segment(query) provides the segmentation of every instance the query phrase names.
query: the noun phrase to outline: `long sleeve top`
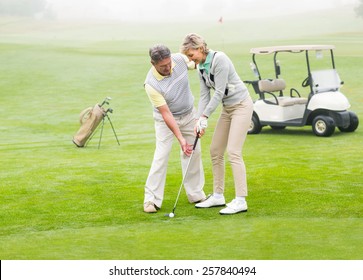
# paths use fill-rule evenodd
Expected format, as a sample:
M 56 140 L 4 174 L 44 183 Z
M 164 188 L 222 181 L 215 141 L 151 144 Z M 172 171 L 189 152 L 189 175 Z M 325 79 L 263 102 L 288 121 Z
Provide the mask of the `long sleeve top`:
M 232 62 L 226 54 L 222 52 L 217 52 L 210 50 L 208 55 L 212 56 L 208 63 L 211 63 L 206 67 L 202 67 L 202 65 L 198 65 L 200 84 L 200 96 L 198 108 L 198 116 L 204 115 L 208 117 L 212 114 L 221 103 L 226 106 L 234 105 L 244 100 L 249 94 L 248 89 L 247 88 L 238 75 Z M 211 89 L 215 90 L 213 96 L 211 96 Z

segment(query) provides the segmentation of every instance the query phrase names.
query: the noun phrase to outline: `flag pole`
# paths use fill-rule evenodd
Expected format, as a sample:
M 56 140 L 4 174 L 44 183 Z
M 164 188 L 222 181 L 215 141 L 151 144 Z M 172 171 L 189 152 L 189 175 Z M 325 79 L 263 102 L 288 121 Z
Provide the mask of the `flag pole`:
M 222 46 L 222 50 L 225 51 L 224 40 L 223 24 L 223 16 L 221 16 L 218 21 L 218 23 L 221 27 L 220 26 L 221 32 L 221 36 Z

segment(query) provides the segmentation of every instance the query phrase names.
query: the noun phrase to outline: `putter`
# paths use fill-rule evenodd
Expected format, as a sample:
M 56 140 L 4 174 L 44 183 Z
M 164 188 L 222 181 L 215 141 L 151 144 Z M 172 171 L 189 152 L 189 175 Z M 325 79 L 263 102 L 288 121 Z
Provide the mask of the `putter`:
M 168 214 L 165 214 L 165 216 L 167 216 L 171 218 L 174 217 L 177 204 L 181 193 L 182 187 L 184 183 L 185 178 L 186 178 L 190 163 L 196 147 L 199 137 L 199 133 L 198 133 L 195 139 L 191 155 L 190 155 L 186 169 L 184 175 L 182 179 L 181 186 L 180 184 L 179 190 L 177 195 L 176 200 L 174 204 L 172 212 Z

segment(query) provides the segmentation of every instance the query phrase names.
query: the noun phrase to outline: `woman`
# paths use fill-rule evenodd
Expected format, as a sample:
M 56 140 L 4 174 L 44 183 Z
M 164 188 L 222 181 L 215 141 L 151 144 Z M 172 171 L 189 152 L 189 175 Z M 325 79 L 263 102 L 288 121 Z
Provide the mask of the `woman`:
M 195 205 L 198 208 L 206 208 L 225 205 L 227 206 L 218 213 L 223 214 L 234 214 L 247 211 L 247 204 L 246 200 L 247 192 L 247 185 L 246 170 L 242 155 L 242 148 L 246 138 L 248 129 L 250 125 L 253 109 L 253 102 L 246 87 L 237 74 L 233 64 L 226 54 L 210 50 L 202 37 L 193 33 L 186 36 L 181 47 L 181 52 L 187 55 L 189 59 L 195 62 L 198 67 L 200 82 L 200 97 L 198 109 L 198 120 L 194 131 L 203 136 L 207 125 L 207 120 L 216 109 L 221 102 L 224 105 L 215 129 L 210 148 L 213 176 L 213 194 L 204 201 Z M 226 204 L 224 196 L 225 182 L 224 178 L 225 174 L 224 154 L 226 150 L 232 169 L 235 188 L 235 197 L 230 203 Z M 211 89 L 215 90 L 212 97 L 210 92 Z

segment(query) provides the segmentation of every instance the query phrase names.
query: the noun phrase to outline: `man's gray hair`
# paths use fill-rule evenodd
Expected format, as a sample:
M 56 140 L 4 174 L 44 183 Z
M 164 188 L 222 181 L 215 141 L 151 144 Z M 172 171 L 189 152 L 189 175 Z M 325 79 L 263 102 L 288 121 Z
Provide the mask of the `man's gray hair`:
M 154 46 L 149 49 L 149 54 L 152 62 L 156 63 L 166 58 L 169 58 L 171 55 L 170 49 L 164 45 L 159 44 Z

